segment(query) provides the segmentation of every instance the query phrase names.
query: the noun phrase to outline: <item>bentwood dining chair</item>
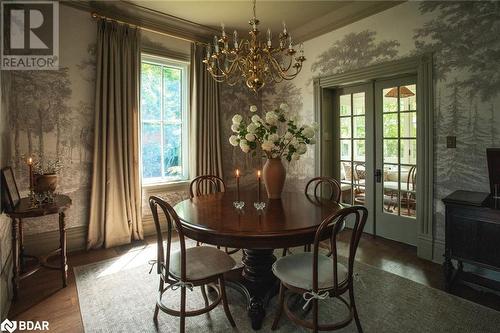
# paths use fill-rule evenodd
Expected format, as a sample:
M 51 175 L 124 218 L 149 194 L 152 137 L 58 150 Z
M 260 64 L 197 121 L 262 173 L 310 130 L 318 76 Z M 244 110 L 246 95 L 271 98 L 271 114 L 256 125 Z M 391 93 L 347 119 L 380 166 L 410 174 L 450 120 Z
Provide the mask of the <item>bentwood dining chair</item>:
M 225 183 L 222 178 L 215 175 L 203 175 L 195 178 L 192 181 L 189 188 L 190 192 L 190 197 L 192 198 L 203 195 L 211 193 L 223 192 L 227 189 Z M 233 254 L 239 251 L 241 249 L 228 249 L 226 246 L 225 250 L 227 254 Z M 197 246 L 201 246 L 201 243 L 197 241 Z M 217 246 L 218 250 L 221 246 Z
M 153 319 L 157 326 L 159 309 L 170 315 L 180 317 L 180 332 L 185 332 L 185 317 L 201 315 L 214 309 L 221 301 L 227 318 L 232 326 L 236 326 L 229 309 L 226 294 L 223 274 L 233 268 L 236 263 L 227 253 L 213 247 L 203 246 L 186 248 L 183 227 L 175 211 L 167 202 L 156 196 L 150 196 L 149 203 L 155 223 L 157 238 L 157 272 L 160 277 L 158 293 Z M 199 309 L 186 311 L 186 289 L 192 290 L 199 285 L 204 299 L 205 307 Z M 174 291 L 180 288 L 181 297 L 179 310 L 173 309 L 166 304 L 168 299 L 167 292 Z M 158 211 L 158 205 L 166 216 L 167 231 L 165 244 L 163 238 Z M 207 283 L 218 293 L 216 299 L 210 303 L 205 290 Z M 175 251 L 172 250 L 172 235 L 174 227 L 177 231 L 180 249 Z
M 340 183 L 336 180 L 330 177 L 314 177 L 308 181 L 305 187 L 305 196 L 312 196 L 313 200 L 318 201 L 322 198 L 338 203 L 340 201 L 341 193 L 341 188 Z M 311 245 L 304 245 L 304 251 L 311 251 Z M 290 251 L 286 247 L 283 251 L 282 256 L 284 256 Z
M 354 318 L 358 332 L 363 332 L 355 302 L 353 280 L 353 269 L 356 252 L 367 218 L 367 209 L 362 206 L 352 206 L 343 209 L 326 218 L 319 227 L 316 233 L 312 252 L 306 252 L 282 257 L 273 264 L 273 272 L 280 280 L 279 307 L 272 326 L 273 331 L 277 328 L 283 310 L 288 318 L 297 325 L 311 329 L 315 332 L 319 331 L 340 329 L 350 324 Z M 319 316 L 318 301 L 329 298 L 338 298 L 348 311 L 348 315 L 344 318 L 327 324 L 319 323 Z M 338 262 L 337 237 L 344 228 L 347 219 L 355 220 L 349 245 L 349 253 L 347 267 Z M 312 320 L 307 320 L 299 317 L 288 308 L 288 299 L 291 294 L 301 294 L 306 303 L 303 308 L 308 308 L 309 303 L 312 303 Z M 330 257 L 320 253 L 320 241 L 329 237 L 332 253 Z M 347 292 L 349 293 L 349 302 L 342 296 Z

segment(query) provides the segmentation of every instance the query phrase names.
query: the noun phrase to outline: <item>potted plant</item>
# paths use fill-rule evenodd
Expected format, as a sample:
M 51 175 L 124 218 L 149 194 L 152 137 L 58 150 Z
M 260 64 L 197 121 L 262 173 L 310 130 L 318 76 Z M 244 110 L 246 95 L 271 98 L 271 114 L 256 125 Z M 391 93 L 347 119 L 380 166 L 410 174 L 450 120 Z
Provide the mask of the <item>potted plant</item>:
M 290 112 L 287 104 L 283 103 L 279 107 L 272 111 L 266 112 L 263 118 L 256 113 L 248 120 L 244 119 L 242 115 L 237 114 L 232 117 L 232 123 L 231 128 L 234 134 L 230 136 L 229 141 L 231 145 L 240 147 L 243 152 L 248 153 L 252 151 L 256 155 L 256 150 L 260 148 L 264 153 L 267 160 L 263 168 L 263 179 L 269 199 L 277 199 L 281 197 L 281 193 L 283 189 L 286 177 L 286 171 L 282 162 L 282 157 L 289 161 L 299 160 L 301 156 L 307 152 L 307 145 L 315 144 L 316 140 L 315 137 L 317 129 L 317 125 L 298 125 L 299 119 L 297 115 Z M 253 104 L 249 109 L 253 113 L 257 112 L 257 107 Z
M 62 166 L 60 160 L 45 160 L 42 158 L 34 162 L 33 169 L 33 191 L 36 193 L 43 193 L 47 192 L 54 193 L 57 187 L 57 182 L 58 178 L 57 173 L 61 170 Z

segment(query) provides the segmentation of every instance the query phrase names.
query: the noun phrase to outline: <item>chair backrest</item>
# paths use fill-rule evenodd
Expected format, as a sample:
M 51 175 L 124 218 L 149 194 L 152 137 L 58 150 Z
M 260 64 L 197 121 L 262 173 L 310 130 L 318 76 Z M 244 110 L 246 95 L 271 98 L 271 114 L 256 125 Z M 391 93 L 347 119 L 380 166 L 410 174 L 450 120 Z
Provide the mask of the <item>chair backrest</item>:
M 169 266 L 170 260 L 173 226 L 177 230 L 177 234 L 179 238 L 181 257 L 181 281 L 186 281 L 186 265 L 185 244 L 185 240 L 183 232 L 183 228 L 179 218 L 172 206 L 162 199 L 156 196 L 150 196 L 149 203 L 154 220 L 157 238 L 157 270 L 158 274 L 163 273 L 168 279 L 170 268 Z M 162 210 L 166 218 L 167 234 L 167 241 L 165 245 L 164 242 L 158 210 L 158 205 Z M 162 272 L 162 268 L 164 268 L 165 272 Z
M 333 178 L 327 177 L 315 177 L 308 181 L 305 188 L 305 194 L 308 195 L 310 189 L 314 184 L 313 192 L 314 198 L 317 200 L 322 197 L 321 190 L 328 186 L 330 196 L 326 198 L 337 203 L 340 201 L 341 192 L 341 188 L 339 182 Z
M 202 175 L 194 178 L 190 184 L 190 197 L 193 198 L 193 197 L 211 193 L 222 192 L 226 191 L 226 186 L 222 178 L 215 175 Z
M 317 293 L 318 287 L 318 265 L 319 245 L 322 240 L 329 238 L 331 250 L 331 255 L 333 260 L 334 284 L 335 290 L 343 281 L 338 281 L 338 260 L 337 237 L 342 230 L 344 230 L 347 220 L 354 219 L 354 224 L 349 244 L 348 271 L 347 279 L 348 283 L 352 283 L 354 261 L 359 242 L 368 216 L 368 212 L 366 208 L 362 206 L 351 206 L 340 210 L 327 217 L 321 224 L 316 233 L 313 248 L 313 253 L 314 257 L 313 264 L 313 291 Z
M 409 171 L 408 173 L 407 182 L 407 190 L 415 191 L 416 179 L 416 166 L 412 166 Z

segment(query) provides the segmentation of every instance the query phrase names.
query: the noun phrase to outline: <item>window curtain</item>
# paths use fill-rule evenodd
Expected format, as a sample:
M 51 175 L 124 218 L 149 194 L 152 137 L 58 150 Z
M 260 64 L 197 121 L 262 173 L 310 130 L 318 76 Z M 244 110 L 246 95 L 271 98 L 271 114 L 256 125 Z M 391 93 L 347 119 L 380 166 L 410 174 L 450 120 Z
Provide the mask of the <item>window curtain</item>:
M 215 175 L 223 178 L 220 136 L 220 120 L 219 85 L 210 75 L 202 62 L 204 55 L 204 47 L 197 43 L 193 43 L 191 51 L 191 64 L 192 68 L 191 72 L 192 94 L 192 117 L 194 117 L 194 125 L 192 129 L 192 137 L 195 143 L 195 175 Z
M 111 247 L 128 243 L 133 239 L 143 239 L 143 232 L 141 218 L 141 191 L 139 173 L 139 145 L 138 141 L 139 129 L 138 101 L 139 95 L 140 51 L 139 30 L 130 26 L 99 19 L 98 24 L 97 49 L 94 150 L 93 161 L 93 171 L 87 248 Z

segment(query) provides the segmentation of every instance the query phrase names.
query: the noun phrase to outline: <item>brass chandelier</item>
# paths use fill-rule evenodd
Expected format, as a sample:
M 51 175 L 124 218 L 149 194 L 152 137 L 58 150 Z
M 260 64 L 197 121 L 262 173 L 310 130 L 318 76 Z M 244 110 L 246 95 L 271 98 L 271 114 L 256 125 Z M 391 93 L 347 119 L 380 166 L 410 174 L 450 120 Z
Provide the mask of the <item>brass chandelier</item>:
M 292 40 L 285 23 L 283 23 L 283 31 L 279 33 L 278 44 L 273 47 L 271 29 L 267 29 L 267 41 L 257 39 L 260 33 L 258 29 L 259 21 L 256 17 L 256 0 L 253 0 L 253 18 L 248 22 L 252 27 L 249 33 L 249 39 L 238 39 L 238 32 L 234 30 L 232 44 L 225 31 L 224 24 L 222 24 L 221 38 L 214 36 L 213 49 L 212 45 L 208 44 L 206 56 L 203 61 L 206 65 L 208 71 L 217 82 L 225 82 L 231 86 L 243 79 L 248 88 L 256 92 L 267 83 L 294 79 L 302 69 L 302 63 L 306 60 L 303 54 L 303 43 L 299 47 L 299 56 L 293 47 Z

